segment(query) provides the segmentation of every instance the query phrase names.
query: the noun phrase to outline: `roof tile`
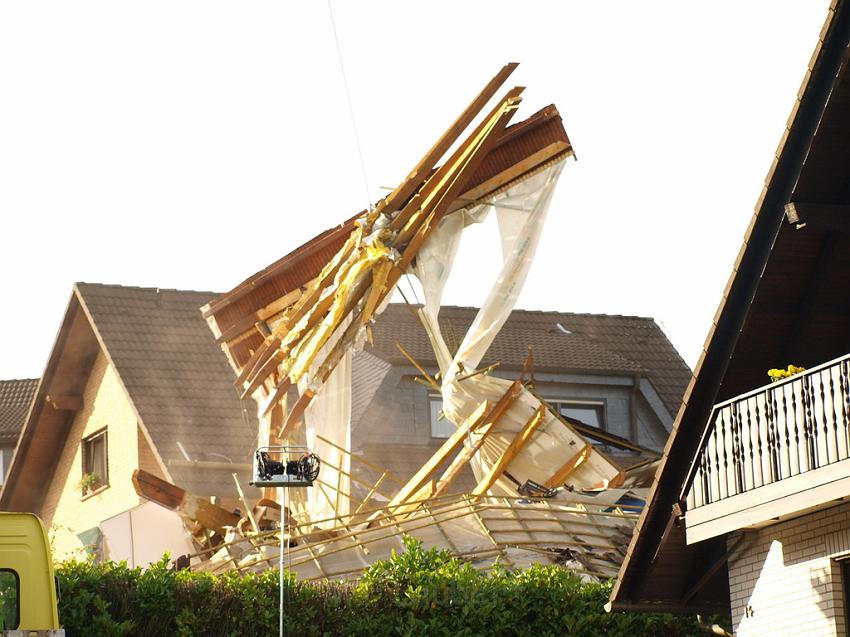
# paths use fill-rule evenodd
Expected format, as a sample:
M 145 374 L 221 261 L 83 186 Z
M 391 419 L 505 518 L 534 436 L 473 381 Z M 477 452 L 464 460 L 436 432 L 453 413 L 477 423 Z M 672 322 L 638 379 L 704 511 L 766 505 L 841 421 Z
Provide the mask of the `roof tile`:
M 684 392 L 691 378 L 692 372 L 653 319 L 633 316 L 514 310 L 486 354 L 483 364 L 499 362 L 502 369 L 520 369 L 526 359 L 529 345 L 533 348 L 535 370 L 543 372 L 643 375 L 650 380 L 672 415 L 677 413 Z M 399 343 L 421 364 L 436 366 L 434 354 L 425 332 L 411 308 L 402 304 L 390 304 L 376 322 L 373 332 L 372 352 L 388 361 L 401 362 L 405 360 L 395 345 Z M 470 326 L 478 310 L 471 307 L 443 306 L 440 311 L 440 326 L 449 347 L 454 350 Z
M 6 442 L 16 440 L 24 424 L 34 395 L 38 385 L 39 379 L 15 379 L 13 380 L 0 380 L 0 441 Z
M 233 373 L 200 313 L 200 307 L 215 297 L 215 293 L 128 287 L 96 284 L 77 284 L 81 296 L 111 359 L 158 451 L 165 462 L 186 460 L 177 445 L 179 441 L 192 460 L 249 464 L 256 445 L 257 433 L 256 407 L 250 399 L 241 403 L 233 383 Z M 235 489 L 230 472 L 169 466 L 169 471 L 180 486 L 198 494 L 230 495 Z

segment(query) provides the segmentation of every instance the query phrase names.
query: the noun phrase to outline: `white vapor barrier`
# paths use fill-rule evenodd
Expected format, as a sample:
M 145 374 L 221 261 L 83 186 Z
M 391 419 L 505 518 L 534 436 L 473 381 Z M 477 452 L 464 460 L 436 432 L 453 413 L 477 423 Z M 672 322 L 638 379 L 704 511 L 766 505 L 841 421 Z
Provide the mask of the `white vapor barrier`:
M 305 412 L 306 440 L 308 448 L 319 456 L 321 463 L 319 478 L 312 488 L 307 489 L 307 508 L 312 519 L 322 519 L 349 514 L 350 472 L 350 455 L 339 450 L 351 448 L 351 383 L 352 351 L 348 349 L 328 379 Z M 329 444 L 315 435 L 319 434 L 334 444 Z
M 438 359 L 443 379 L 441 387 L 444 413 L 448 419 L 456 424 L 464 423 L 483 401 L 498 402 L 510 387 L 510 381 L 485 375 L 463 377 L 476 369 L 515 306 L 533 260 L 556 185 L 564 165 L 562 161 L 509 189 L 504 193 L 470 211 L 447 216 L 422 248 L 415 273 L 422 284 L 426 300 L 421 316 Z M 448 349 L 439 330 L 438 315 L 443 290 L 454 260 L 461 231 L 468 223 L 481 220 L 483 211 L 492 207 L 496 210 L 504 264 L 488 296 L 452 360 L 448 360 Z M 503 495 L 515 495 L 519 486 L 527 480 L 543 483 L 558 469 L 582 451 L 585 444 L 584 438 L 547 410 L 533 438 L 511 462 L 510 478 L 503 474 L 488 491 Z M 481 481 L 541 404 L 539 400 L 523 388 L 518 399 L 499 421 L 470 463 L 477 478 Z M 604 485 L 618 473 L 618 468 L 601 454 L 593 450 L 571 475 L 571 479 L 583 486 Z M 465 440 L 466 445 L 474 445 L 478 435 L 471 433 Z
M 453 358 L 438 330 L 433 331 L 436 327 L 444 288 L 452 269 L 463 230 L 470 225 L 483 222 L 489 213 L 490 205 L 477 206 L 473 211 L 461 210 L 443 218 L 428 240 L 420 249 L 417 255 L 414 272 L 423 287 L 424 305 L 420 312 L 423 317 L 423 322 L 429 335 L 441 373 L 444 377 Z
M 461 344 L 447 375 L 448 380 L 460 374 L 460 365 L 467 370 L 475 369 L 514 308 L 536 253 L 536 249 L 543 229 L 553 193 L 564 164 L 561 161 L 494 198 L 490 203 L 497 212 L 503 249 L 503 267 L 496 282 Z

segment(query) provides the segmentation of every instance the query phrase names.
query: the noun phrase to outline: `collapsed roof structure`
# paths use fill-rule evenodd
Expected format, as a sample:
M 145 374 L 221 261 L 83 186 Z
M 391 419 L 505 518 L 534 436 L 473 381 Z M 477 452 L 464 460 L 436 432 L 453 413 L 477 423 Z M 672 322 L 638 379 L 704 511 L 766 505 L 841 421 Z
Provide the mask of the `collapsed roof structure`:
M 480 362 L 514 306 L 531 264 L 558 178 L 573 150 L 556 107 L 548 106 L 517 125 L 508 126 L 521 100 L 522 87 L 511 88 L 473 127 L 477 117 L 518 65 L 505 65 L 394 191 L 370 209 L 323 233 L 204 307 L 203 314 L 235 371 L 238 391 L 257 402 L 261 444 L 305 444 L 322 458 L 323 470 L 313 489 L 295 495 L 283 516 L 269 488 L 250 529 L 202 552 L 206 569 L 265 567 L 277 557 L 274 534 L 262 520 L 284 520 L 293 566 L 303 577 L 351 576 L 400 545 L 402 534 L 410 534 L 431 546 L 440 545 L 480 565 L 498 559 L 515 566 L 547 558 L 596 579 L 615 575 L 639 510 L 647 469 L 624 470 L 587 440 L 578 428 L 555 412 L 534 391 L 527 374 L 513 381 L 493 376 Z M 353 485 L 352 462 L 371 462 L 351 454 L 351 356 L 370 339 L 375 317 L 385 309 L 399 280 L 408 274 L 417 277 L 424 295 L 424 306 L 413 310 L 427 335 L 440 373 L 433 377 L 407 352 L 400 350 L 423 374 L 420 380 L 442 396 L 444 416 L 458 428 L 413 476 L 391 476 L 378 466 L 375 483 Z M 449 348 L 438 322 L 442 294 L 464 227 L 481 221 L 492 211 L 498 219 L 504 264 L 491 291 L 457 348 Z M 186 496 L 140 476 L 136 488 L 154 498 L 169 492 L 173 506 L 182 506 Z M 471 467 L 477 483 L 469 493 L 455 493 L 451 486 L 464 468 Z

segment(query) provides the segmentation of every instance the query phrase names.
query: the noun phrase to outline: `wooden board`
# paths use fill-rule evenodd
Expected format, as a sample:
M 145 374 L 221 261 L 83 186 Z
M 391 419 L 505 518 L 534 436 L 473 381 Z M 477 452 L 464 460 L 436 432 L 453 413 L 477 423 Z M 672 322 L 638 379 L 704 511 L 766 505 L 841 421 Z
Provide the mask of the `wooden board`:
M 493 463 L 487 473 L 474 489 L 472 495 L 477 497 L 485 493 L 501 475 L 511 462 L 531 439 L 534 433 L 543 422 L 547 411 L 546 405 L 540 405 L 531 417 L 513 439 L 494 464 Z

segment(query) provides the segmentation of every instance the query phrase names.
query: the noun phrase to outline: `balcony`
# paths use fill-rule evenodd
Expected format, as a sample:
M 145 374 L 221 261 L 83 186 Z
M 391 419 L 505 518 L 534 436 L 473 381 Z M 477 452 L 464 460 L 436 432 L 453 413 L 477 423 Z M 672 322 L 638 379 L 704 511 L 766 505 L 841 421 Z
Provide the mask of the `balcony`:
M 693 543 L 737 529 L 762 526 L 785 516 L 814 508 L 850 494 L 850 354 L 719 404 L 713 408 L 707 428 L 682 493 L 688 544 Z

